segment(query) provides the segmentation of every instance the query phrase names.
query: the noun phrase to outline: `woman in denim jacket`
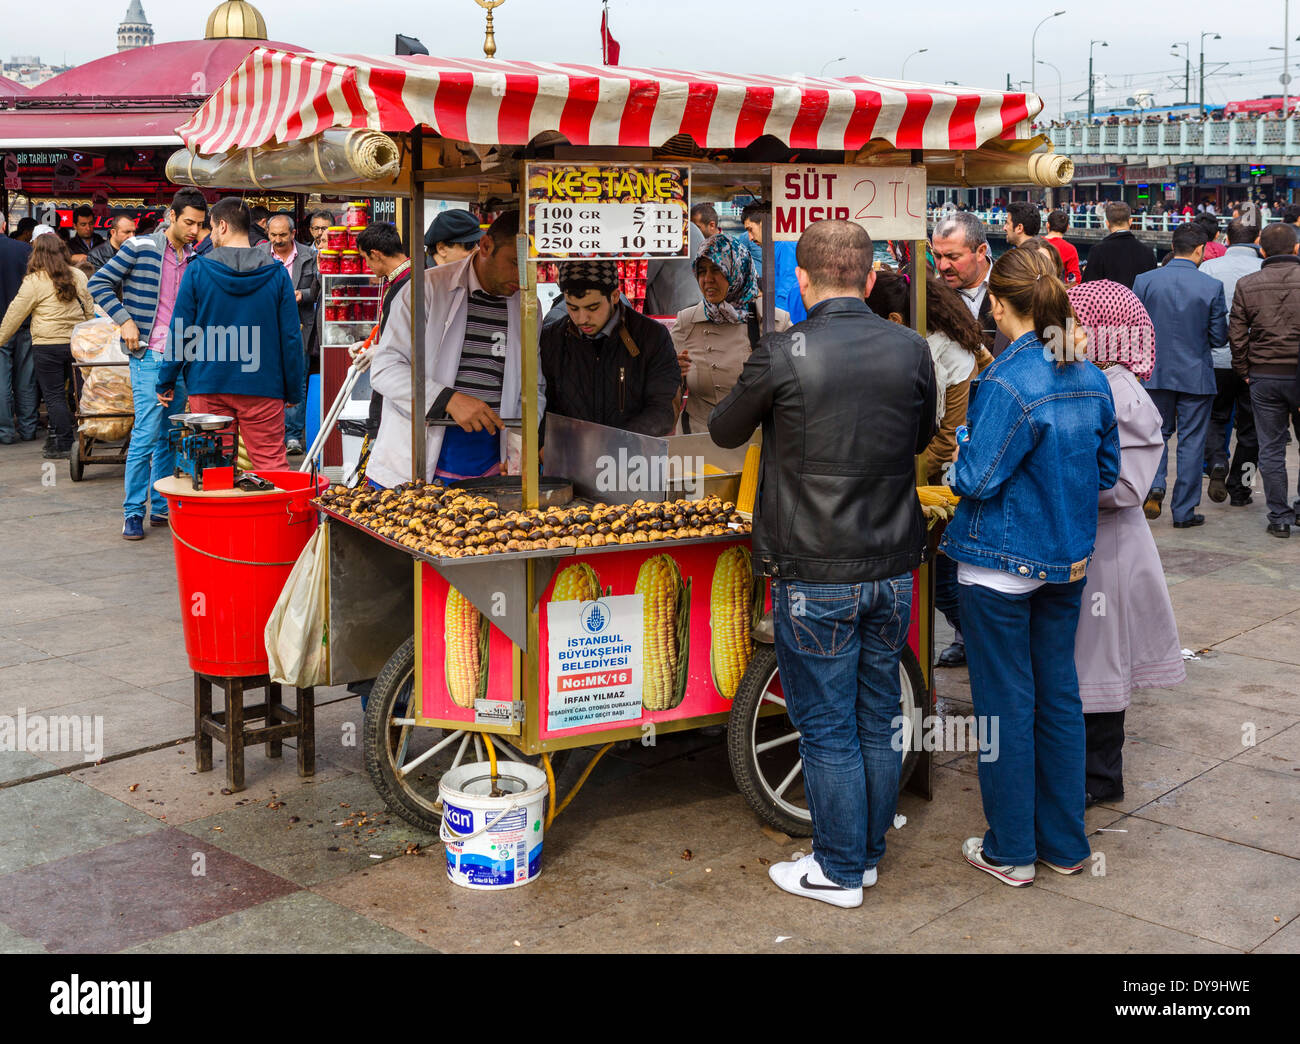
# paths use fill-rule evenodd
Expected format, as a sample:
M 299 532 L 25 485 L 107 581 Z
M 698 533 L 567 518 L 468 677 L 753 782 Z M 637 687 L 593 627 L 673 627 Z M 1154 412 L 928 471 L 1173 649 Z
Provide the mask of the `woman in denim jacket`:
M 1012 886 L 1032 885 L 1037 860 L 1062 873 L 1079 873 L 1090 852 L 1085 829 L 1085 730 L 1073 651 L 1085 574 L 1095 543 L 1099 491 L 1113 486 L 1119 474 L 1120 448 L 1112 394 L 1103 373 L 1081 357 L 1065 287 L 1039 252 L 1016 249 L 999 258 L 991 270 L 988 289 L 995 321 L 1011 343 L 972 387 L 968 412 L 969 441 L 960 447 L 949 485 L 963 497 L 941 547 L 958 564 L 959 608 L 966 639 L 973 703 L 995 741 L 977 766 L 988 833 L 963 842 L 965 860 Z

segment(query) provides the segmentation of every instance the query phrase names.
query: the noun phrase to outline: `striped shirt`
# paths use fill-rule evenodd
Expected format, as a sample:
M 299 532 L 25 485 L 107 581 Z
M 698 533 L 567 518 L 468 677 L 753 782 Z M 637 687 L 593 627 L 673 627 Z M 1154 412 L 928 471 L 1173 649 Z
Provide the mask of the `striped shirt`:
M 89 291 L 93 299 L 119 326 L 132 319 L 139 329 L 142 348 L 148 344 L 157 311 L 164 251 L 170 249 L 164 229 L 151 235 L 133 237 L 127 240 L 113 257 L 89 279 Z M 186 248 L 187 260 L 194 251 Z
M 473 289 L 468 300 L 464 342 L 454 390 L 481 400 L 495 411 L 500 411 L 505 365 L 505 352 L 508 334 L 508 304 L 506 298 L 493 296 L 479 289 Z

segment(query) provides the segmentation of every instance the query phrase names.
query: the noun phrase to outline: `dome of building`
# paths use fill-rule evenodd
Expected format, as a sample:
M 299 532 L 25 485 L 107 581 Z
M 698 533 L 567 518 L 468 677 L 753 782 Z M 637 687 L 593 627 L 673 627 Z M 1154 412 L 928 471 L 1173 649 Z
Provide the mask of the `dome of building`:
M 140 0 L 131 0 L 128 10 L 117 30 L 117 49 L 118 53 L 137 47 L 154 45 L 154 30 L 145 13 Z
M 262 40 L 267 38 L 266 24 L 264 18 L 253 5 L 242 0 L 227 0 L 217 7 L 208 18 L 205 33 L 205 39 L 247 39 Z

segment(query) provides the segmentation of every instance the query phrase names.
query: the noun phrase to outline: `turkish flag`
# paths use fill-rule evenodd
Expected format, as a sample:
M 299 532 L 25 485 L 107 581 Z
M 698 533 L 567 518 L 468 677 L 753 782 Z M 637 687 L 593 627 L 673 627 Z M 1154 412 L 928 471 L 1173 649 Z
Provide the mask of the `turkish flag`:
M 607 21 L 608 13 L 606 9 L 602 14 L 601 30 L 603 63 L 607 65 L 618 65 L 620 54 L 620 45 L 612 36 L 609 31 Z

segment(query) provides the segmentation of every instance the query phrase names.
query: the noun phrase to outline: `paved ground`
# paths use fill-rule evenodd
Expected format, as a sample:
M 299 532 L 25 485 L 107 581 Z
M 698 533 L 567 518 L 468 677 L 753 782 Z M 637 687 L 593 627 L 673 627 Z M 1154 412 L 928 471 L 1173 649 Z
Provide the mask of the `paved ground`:
M 385 812 L 349 739 L 361 731 L 359 702 L 336 689 L 318 692 L 318 771 L 310 782 L 297 779 L 291 749 L 280 763 L 249 751 L 247 792 L 225 796 L 221 747 L 212 775 L 193 772 L 191 682 L 183 651 L 169 535 L 153 529 L 142 545 L 120 540 L 120 469 L 90 469 L 87 482 L 72 484 L 62 464 L 44 470 L 37 444 L 0 447 L 0 711 L 103 715 L 106 761 L 78 768 L 79 754 L 0 752 L 0 951 L 539 951 L 951 951 L 1298 952 L 1300 943 L 1300 541 L 1267 538 L 1262 503 L 1241 510 L 1205 502 L 1206 527 L 1174 532 L 1166 518 L 1155 524 L 1185 647 L 1204 651 L 1181 687 L 1140 693 L 1128 717 L 1125 802 L 1088 812 L 1100 874 L 1064 878 L 1045 872 L 1032 889 L 1012 890 L 966 866 L 957 855 L 961 839 L 984 830 L 972 755 L 940 754 L 932 803 L 904 795 L 905 827 L 892 833 L 880 880 L 860 910 L 846 912 L 781 894 L 768 882 L 765 864 L 808 846 L 766 834 L 732 785 L 721 740 L 696 735 L 612 754 L 547 837 L 542 878 L 525 888 L 487 896 L 448 883 L 437 843 Z M 958 713 L 969 712 L 965 671 L 940 671 L 940 695 Z

